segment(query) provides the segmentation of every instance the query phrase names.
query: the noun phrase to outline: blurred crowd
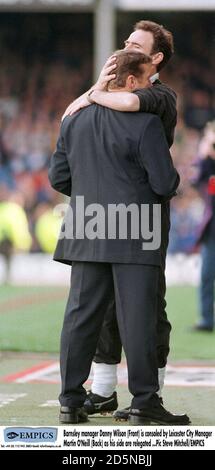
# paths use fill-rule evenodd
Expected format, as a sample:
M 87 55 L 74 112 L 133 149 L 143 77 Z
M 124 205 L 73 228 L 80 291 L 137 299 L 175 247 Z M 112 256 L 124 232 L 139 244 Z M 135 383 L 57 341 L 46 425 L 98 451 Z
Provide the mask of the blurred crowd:
M 64 20 L 64 33 L 59 34 L 57 23 L 54 30 L 47 17 L 35 27 L 35 20 L 29 20 L 26 15 L 24 23 L 17 14 L 12 22 L 11 15 L 7 22 L 0 19 L 0 50 L 1 56 L 0 79 L 0 217 L 6 202 L 10 204 L 10 219 L 20 218 L 14 209 L 17 205 L 23 209 L 30 236 L 21 244 L 22 234 L 19 238 L 17 230 L 14 234 L 13 245 L 18 249 L 37 251 L 53 251 L 54 240 L 48 240 L 45 225 L 48 231 L 50 226 L 55 223 L 51 215 L 52 209 L 61 200 L 61 196 L 51 189 L 47 177 L 47 170 L 50 158 L 55 146 L 62 114 L 69 103 L 91 85 L 93 56 L 92 47 L 91 26 L 84 15 L 78 15 L 79 21 Z M 202 216 L 203 202 L 189 182 L 193 175 L 194 168 L 191 164 L 199 155 L 199 144 L 204 126 L 209 121 L 214 119 L 214 93 L 213 84 L 214 70 L 212 45 L 203 38 L 194 31 L 193 36 L 189 38 L 190 48 L 183 54 L 176 54 L 175 58 L 162 75 L 162 79 L 178 92 L 178 121 L 172 153 L 177 168 L 181 176 L 180 195 L 172 201 L 172 225 L 169 250 L 172 254 L 181 251 L 188 253 L 195 251 L 196 230 Z
M 69 103 L 90 85 L 92 77 L 92 41 L 88 38 L 89 22 L 85 16 L 79 16 L 78 24 L 65 16 L 59 21 L 55 21 L 48 15 L 43 15 L 38 25 L 33 15 L 0 15 L 0 51 L 1 55 L 0 80 L 0 218 L 7 200 L 10 223 L 7 227 L 7 231 L 14 247 L 19 250 L 43 251 L 54 252 L 55 238 L 50 238 L 50 224 L 56 225 L 55 216 L 51 217 L 53 207 L 63 199 L 50 186 L 47 175 L 47 171 L 51 154 L 54 150 L 59 130 L 62 114 Z M 31 242 L 24 243 L 18 231 L 13 230 L 13 219 L 18 216 L 15 209 L 15 205 L 21 206 L 26 214 L 31 238 Z M 86 27 L 86 33 L 82 40 L 80 36 L 80 31 Z M 47 229 L 43 229 L 46 215 L 48 220 Z M 0 242 L 1 240 L 1 223 L 0 225 Z

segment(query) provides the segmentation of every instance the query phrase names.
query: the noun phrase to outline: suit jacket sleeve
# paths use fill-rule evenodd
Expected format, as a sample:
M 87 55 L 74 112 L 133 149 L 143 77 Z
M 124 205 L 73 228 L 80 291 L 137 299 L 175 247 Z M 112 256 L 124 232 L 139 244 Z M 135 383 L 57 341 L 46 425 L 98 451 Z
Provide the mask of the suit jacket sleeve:
M 176 100 L 177 98 L 175 92 L 163 84 L 158 83 L 154 85 L 149 88 L 139 89 L 134 92 L 138 97 L 140 102 L 140 106 L 139 111 L 158 115 L 161 119 L 163 124 L 167 140 L 169 147 L 171 147 L 173 143 L 174 137 L 174 133 L 177 120 Z
M 71 197 L 72 183 L 71 174 L 70 169 L 67 158 L 63 134 L 63 124 L 62 124 L 59 138 L 58 139 L 56 149 L 51 158 L 50 168 L 48 173 L 49 179 L 51 185 L 55 190 L 64 194 Z
M 195 178 L 191 181 L 192 186 L 194 186 L 197 190 L 202 184 L 206 183 L 211 175 L 210 168 L 210 162 L 209 158 L 205 158 L 207 159 L 199 159 L 196 163 L 195 161 L 196 170 L 197 170 Z
M 155 193 L 168 199 L 174 196 L 180 181 L 179 175 L 174 167 L 160 119 L 156 116 L 151 116 L 141 136 L 139 143 L 138 156 L 139 154 L 139 162 L 141 167 L 145 169 L 148 175 L 149 183 Z

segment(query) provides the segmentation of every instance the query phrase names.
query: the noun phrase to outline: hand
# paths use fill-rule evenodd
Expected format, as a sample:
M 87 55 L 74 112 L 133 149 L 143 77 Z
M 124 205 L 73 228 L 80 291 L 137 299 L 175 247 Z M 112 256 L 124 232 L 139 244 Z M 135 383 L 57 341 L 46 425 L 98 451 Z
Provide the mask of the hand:
M 207 127 L 205 133 L 203 136 L 200 142 L 199 147 L 199 152 L 200 156 L 202 159 L 207 158 L 210 156 L 211 158 L 215 159 L 215 133 L 213 129 L 209 128 L 207 130 Z
M 84 96 L 80 98 L 79 98 L 71 103 L 67 108 L 64 114 L 63 115 L 61 120 L 63 121 L 66 116 L 71 116 L 75 113 L 81 109 L 90 105 L 90 104 L 86 97 Z
M 116 56 L 112 55 L 113 56 L 110 56 L 103 67 L 101 71 L 98 79 L 96 83 L 93 88 L 97 90 L 103 91 L 106 90 L 108 83 L 108 82 L 116 77 L 116 74 L 111 72 L 116 68 L 117 64 L 116 63 Z
M 200 142 L 199 147 L 199 151 L 200 157 L 201 159 L 205 159 L 212 155 L 214 151 L 211 141 L 207 137 L 203 137 L 201 141 Z
M 116 67 L 116 56 L 112 55 L 113 56 L 109 57 L 101 71 L 101 72 L 98 79 L 96 83 L 93 87 L 93 89 L 102 91 L 106 89 L 109 81 L 115 78 L 116 74 L 111 74 L 111 73 Z M 67 116 L 72 115 L 76 112 L 80 110 L 82 108 L 89 106 L 90 104 L 86 97 L 84 95 L 78 98 L 69 105 L 66 110 L 62 117 L 62 121 Z

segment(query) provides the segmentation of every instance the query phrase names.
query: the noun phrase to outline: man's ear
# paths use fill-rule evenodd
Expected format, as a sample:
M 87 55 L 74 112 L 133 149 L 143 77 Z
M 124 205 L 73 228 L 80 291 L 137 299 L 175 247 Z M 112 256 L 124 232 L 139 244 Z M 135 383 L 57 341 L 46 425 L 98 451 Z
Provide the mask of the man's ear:
M 160 52 L 153 54 L 152 59 L 152 64 L 158 66 L 158 64 L 160 64 L 163 60 L 164 56 L 163 52 Z
M 126 88 L 127 88 L 132 91 L 137 88 L 137 81 L 135 76 L 133 75 L 129 75 L 126 80 Z

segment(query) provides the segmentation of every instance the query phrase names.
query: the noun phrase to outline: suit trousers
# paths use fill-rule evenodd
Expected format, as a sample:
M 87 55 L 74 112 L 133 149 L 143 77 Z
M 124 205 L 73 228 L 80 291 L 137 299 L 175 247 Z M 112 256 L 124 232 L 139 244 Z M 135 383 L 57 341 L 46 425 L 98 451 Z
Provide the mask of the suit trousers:
M 156 346 L 157 310 L 157 298 L 156 293 L 158 281 L 159 267 L 150 265 L 120 264 L 85 262 L 73 262 L 70 291 L 66 308 L 61 337 L 61 343 L 60 360 L 62 387 L 59 399 L 62 406 L 77 407 L 82 406 L 86 397 L 86 392 L 83 386 L 89 375 L 92 361 L 94 356 L 104 318 L 110 299 L 115 297 L 117 319 L 127 360 L 129 390 L 133 396 L 132 407 L 141 409 L 153 405 L 158 399 L 156 392 L 159 390 Z
M 204 240 L 202 247 L 201 254 L 202 258 L 201 277 L 200 290 L 200 317 L 199 324 L 206 327 L 210 328 L 214 328 L 214 317 L 215 283 L 215 239 L 213 234 L 209 234 Z
M 162 204 L 162 229 L 161 252 L 161 267 L 159 271 L 157 298 L 157 307 L 158 311 L 157 322 L 157 338 L 156 342 L 157 346 L 157 355 L 158 367 L 162 368 L 166 366 L 169 349 L 171 325 L 167 317 L 165 296 L 166 292 L 166 280 L 165 276 L 166 254 L 169 240 L 170 216 L 169 203 Z M 116 317 L 116 311 L 114 295 L 110 300 L 107 309 L 104 320 L 96 351 L 94 358 L 94 362 L 98 363 L 117 364 L 121 362 L 122 345 Z

